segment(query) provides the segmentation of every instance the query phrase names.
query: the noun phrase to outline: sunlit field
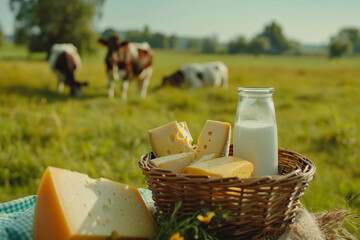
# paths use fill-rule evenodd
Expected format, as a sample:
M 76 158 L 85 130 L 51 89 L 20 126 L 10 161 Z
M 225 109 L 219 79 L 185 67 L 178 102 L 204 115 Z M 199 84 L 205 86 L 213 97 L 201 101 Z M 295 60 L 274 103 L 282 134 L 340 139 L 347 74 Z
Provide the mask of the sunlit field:
M 35 194 L 46 166 L 54 166 L 85 173 L 94 178 L 102 177 L 129 184 L 138 187 L 147 187 L 144 178 L 138 166 L 140 156 L 151 150 L 148 138 L 148 130 L 174 120 L 187 122 L 195 142 L 206 120 L 210 119 L 230 122 L 233 127 L 238 97 L 236 88 L 240 86 L 247 87 L 275 87 L 274 98 L 278 128 L 279 146 L 288 148 L 304 155 L 316 163 L 317 171 L 301 201 L 312 212 L 331 210 L 337 208 L 344 208 L 360 213 L 360 161 L 359 157 L 360 141 L 360 58 L 346 58 L 331 60 L 325 57 L 293 56 L 203 55 L 183 52 L 155 51 L 154 72 L 146 99 L 139 99 L 136 93 L 136 84 L 132 83 L 129 88 L 127 103 L 120 99 L 119 84 L 114 99 L 107 99 L 107 84 L 103 60 L 106 49 L 100 49 L 97 54 L 83 57 L 83 66 L 76 79 L 89 81 L 89 86 L 83 90 L 83 99 L 69 98 L 69 88 L 63 95 L 56 92 L 56 78 L 44 58 L 44 54 L 28 54 L 24 48 L 5 45 L 0 50 L 0 202 Z M 167 88 L 159 88 L 163 76 L 170 74 L 184 63 L 221 60 L 229 67 L 229 86 L 228 90 L 216 89 L 182 90 Z

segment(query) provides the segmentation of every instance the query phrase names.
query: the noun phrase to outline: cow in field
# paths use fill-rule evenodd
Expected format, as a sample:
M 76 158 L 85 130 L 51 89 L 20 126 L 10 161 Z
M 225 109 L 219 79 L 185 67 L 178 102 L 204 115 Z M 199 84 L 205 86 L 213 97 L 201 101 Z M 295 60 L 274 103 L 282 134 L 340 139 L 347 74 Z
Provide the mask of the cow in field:
M 108 50 L 105 60 L 106 66 L 106 70 L 108 81 L 108 98 L 114 98 L 115 81 L 122 79 L 121 88 L 121 98 L 126 101 L 127 97 L 127 90 L 129 85 L 129 81 L 135 79 L 137 80 L 138 88 L 138 93 L 142 99 L 146 97 L 149 82 L 153 71 L 152 65 L 153 57 L 153 50 L 147 42 L 137 43 L 126 41 L 121 42 L 119 37 L 116 35 L 111 35 L 108 39 L 102 38 L 98 40 L 100 44 L 107 46 Z
M 87 85 L 87 82 L 80 82 L 76 81 L 74 77 L 74 73 L 81 68 L 81 60 L 76 47 L 70 43 L 65 44 L 54 44 L 50 50 L 49 61 L 52 71 L 57 75 L 58 81 L 58 91 L 63 93 L 65 85 L 70 87 L 70 92 L 71 96 L 81 97 L 82 95 L 81 91 L 82 87 Z
M 214 62 L 196 63 L 187 64 L 183 66 L 177 71 L 173 74 L 167 77 L 163 78 L 162 86 L 166 86 L 169 85 L 174 87 L 185 88 L 193 88 L 210 87 L 214 87 L 226 89 L 228 86 L 228 69 L 226 65 L 219 61 Z

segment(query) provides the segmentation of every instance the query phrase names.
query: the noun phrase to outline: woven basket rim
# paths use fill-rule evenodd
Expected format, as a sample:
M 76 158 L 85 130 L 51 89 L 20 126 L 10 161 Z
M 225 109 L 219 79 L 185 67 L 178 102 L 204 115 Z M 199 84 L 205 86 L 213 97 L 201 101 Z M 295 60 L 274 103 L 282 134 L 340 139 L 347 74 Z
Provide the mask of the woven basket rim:
M 291 172 L 284 175 L 279 175 L 253 176 L 248 178 L 230 177 L 212 177 L 205 175 L 199 175 L 181 174 L 175 173 L 169 170 L 160 169 L 150 162 L 153 151 L 142 155 L 138 164 L 141 169 L 148 172 L 152 175 L 160 175 L 172 178 L 180 179 L 186 182 L 207 183 L 218 182 L 220 178 L 223 184 L 235 183 L 235 181 L 237 186 L 242 185 L 250 186 L 248 185 L 266 185 L 276 183 L 286 182 L 290 180 L 295 180 L 307 179 L 312 177 L 316 171 L 316 167 L 314 163 L 308 158 L 294 151 L 287 148 L 278 148 L 278 152 L 287 152 L 291 154 L 297 155 L 298 158 L 301 158 L 306 165 L 302 168 L 299 168 Z

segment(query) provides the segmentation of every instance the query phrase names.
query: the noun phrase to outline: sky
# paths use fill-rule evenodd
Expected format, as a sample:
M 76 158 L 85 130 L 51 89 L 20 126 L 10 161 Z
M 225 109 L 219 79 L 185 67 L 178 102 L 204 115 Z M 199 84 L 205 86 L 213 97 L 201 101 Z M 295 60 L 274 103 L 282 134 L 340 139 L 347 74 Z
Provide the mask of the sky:
M 143 30 L 145 26 L 149 26 L 151 32 L 160 32 L 168 35 L 173 34 L 188 37 L 207 37 L 216 35 L 219 42 L 227 42 L 241 36 L 249 40 L 263 31 L 264 26 L 274 21 L 280 25 L 285 36 L 289 39 L 312 45 L 327 44 L 331 36 L 335 35 L 344 27 L 354 27 L 360 29 L 360 0 L 231 0 L 106 0 L 103 9 L 103 17 L 94 25 L 99 32 L 111 27 L 117 30 Z M 0 0 L 0 23 L 5 34 L 13 34 L 14 19 L 7 0 Z

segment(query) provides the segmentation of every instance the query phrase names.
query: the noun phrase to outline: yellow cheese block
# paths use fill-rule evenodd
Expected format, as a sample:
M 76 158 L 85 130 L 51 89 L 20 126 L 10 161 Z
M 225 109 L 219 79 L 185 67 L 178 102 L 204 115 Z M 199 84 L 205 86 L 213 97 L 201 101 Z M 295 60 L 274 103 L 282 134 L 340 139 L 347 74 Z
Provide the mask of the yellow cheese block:
M 186 122 L 182 122 L 178 123 L 174 121 L 167 124 L 151 130 L 149 130 L 149 138 L 151 146 L 156 157 L 161 157 L 174 154 L 189 152 L 193 150 L 192 143 L 193 140 L 190 133 L 188 128 Z
M 254 169 L 253 165 L 251 162 L 235 157 L 227 156 L 229 157 L 224 157 L 207 160 L 196 162 L 185 168 L 183 172 L 184 174 L 207 175 L 211 177 L 236 177 L 245 178 L 250 177 Z
M 52 167 L 48 167 L 43 176 L 38 191 L 34 215 L 33 234 L 35 240 L 55 240 L 80 239 L 84 240 L 91 239 L 147 239 L 155 235 L 155 227 L 153 219 L 137 189 L 133 187 L 102 178 L 98 179 L 91 179 L 87 175 L 67 170 Z
M 196 152 L 192 151 L 193 152 L 175 154 L 157 158 L 151 160 L 155 165 L 162 169 L 173 171 L 175 173 L 182 173 L 183 169 L 187 166 L 194 161 Z
M 201 132 L 197 143 L 196 150 L 198 153 L 197 159 L 201 159 L 204 155 L 208 155 L 214 153 L 216 158 L 221 157 L 228 156 L 229 152 L 231 133 L 231 127 L 230 123 L 210 120 L 207 120 Z

